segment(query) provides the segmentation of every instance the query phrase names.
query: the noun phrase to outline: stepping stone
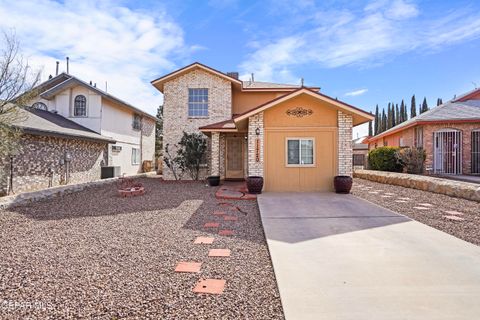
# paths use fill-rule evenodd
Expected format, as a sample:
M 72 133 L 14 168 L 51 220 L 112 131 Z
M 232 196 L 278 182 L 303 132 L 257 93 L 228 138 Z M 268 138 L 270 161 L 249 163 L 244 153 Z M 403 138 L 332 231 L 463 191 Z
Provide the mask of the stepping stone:
M 228 215 L 224 216 L 224 220 L 227 221 L 237 221 L 238 219 L 238 217 L 236 216 L 226 216 Z
M 175 272 L 183 272 L 196 273 L 200 272 L 200 270 L 202 263 L 192 262 L 179 262 L 176 267 L 175 270 Z
M 233 232 L 235 231 L 226 229 L 225 230 L 221 230 L 217 233 L 220 235 L 225 236 L 233 235 L 235 233 Z
M 446 211 L 444 212 L 450 215 L 463 215 L 463 214 L 462 212 L 454 211 Z
M 433 205 L 429 203 L 420 203 L 417 205 L 428 207 L 433 207 Z
M 387 195 L 383 195 L 381 197 L 386 198 L 390 198 L 393 196 Z
M 217 222 L 208 222 L 204 224 L 204 227 L 207 228 L 215 228 L 219 227 L 220 224 Z
M 393 193 L 384 193 L 386 194 L 384 195 L 395 196 L 395 194 Z
M 227 213 L 223 211 L 215 211 L 214 210 L 213 215 L 224 215 Z
M 395 200 L 396 203 L 407 203 L 407 201 L 405 200 Z
M 226 284 L 226 280 L 220 279 L 201 279 L 196 285 L 193 289 L 193 292 L 197 293 L 216 294 L 222 294 L 224 290 Z
M 402 200 L 411 200 L 411 198 L 405 197 L 400 197 L 397 199 Z
M 374 190 L 377 192 L 383 192 L 383 190 Z
M 231 250 L 229 249 L 211 249 L 209 252 L 208 256 L 211 257 L 229 257 L 231 254 Z
M 429 208 L 425 207 L 420 207 L 417 206 L 413 207 L 414 209 L 421 210 L 429 210 Z
M 197 237 L 194 242 L 194 244 L 212 244 L 214 240 L 214 238 L 212 237 Z
M 370 194 L 378 194 L 378 192 L 376 191 L 369 191 Z
M 452 216 L 453 215 L 450 215 L 446 216 L 442 216 L 445 218 L 449 220 L 456 221 L 464 221 L 464 219 L 454 215 Z

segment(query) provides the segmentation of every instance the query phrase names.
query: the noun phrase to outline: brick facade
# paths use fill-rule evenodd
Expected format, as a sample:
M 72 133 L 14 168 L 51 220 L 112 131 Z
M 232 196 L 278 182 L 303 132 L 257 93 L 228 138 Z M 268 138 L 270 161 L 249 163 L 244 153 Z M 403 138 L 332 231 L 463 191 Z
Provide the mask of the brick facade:
M 13 158 L 13 191 L 16 193 L 33 191 L 59 185 L 66 184 L 68 179 L 68 184 L 88 182 L 100 179 L 101 165 L 102 161 L 107 161 L 104 158 L 106 143 L 93 142 L 52 137 L 38 136 L 24 134 L 19 141 L 21 148 L 18 154 Z M 10 159 L 0 159 L 0 167 L 4 169 L 0 171 L 4 173 L 0 179 L 0 194 L 7 192 L 8 179 L 10 175 Z M 65 156 L 67 152 L 71 155 L 71 160 L 69 163 L 65 162 Z
M 249 176 L 264 176 L 264 122 L 263 111 L 257 114 L 249 117 L 248 132 L 248 166 L 247 170 Z M 259 141 L 259 154 L 257 160 L 256 148 L 257 142 L 257 138 Z M 257 127 L 261 133 L 258 136 L 256 133 Z
M 341 111 L 338 111 L 338 174 L 351 176 L 353 168 L 352 165 L 353 152 L 352 139 L 352 131 L 353 121 L 352 116 Z
M 164 84 L 164 146 L 169 145 L 171 155 L 176 155 L 176 150 L 175 146 L 180 140 L 184 131 L 188 133 L 199 132 L 199 127 L 226 120 L 231 118 L 232 95 L 231 82 L 213 74 L 199 69 L 197 69 L 169 81 Z M 208 88 L 209 100 L 209 113 L 208 117 L 202 117 L 192 118 L 188 117 L 188 88 Z M 174 179 L 173 175 L 169 169 L 164 168 L 164 179 Z M 209 146 L 207 164 L 211 164 L 211 141 L 208 142 Z M 201 173 L 202 178 L 209 174 L 207 168 L 204 168 Z M 189 179 L 188 175 L 182 178 Z

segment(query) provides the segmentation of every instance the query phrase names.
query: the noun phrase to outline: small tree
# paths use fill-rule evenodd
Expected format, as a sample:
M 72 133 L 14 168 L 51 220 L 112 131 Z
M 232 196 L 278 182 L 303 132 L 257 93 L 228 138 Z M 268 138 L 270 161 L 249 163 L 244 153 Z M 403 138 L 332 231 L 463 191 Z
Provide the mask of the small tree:
M 179 168 L 178 163 L 179 162 L 178 155 L 174 157 L 173 156 L 170 152 L 169 145 L 168 143 L 165 147 L 165 153 L 163 156 L 163 160 L 167 167 L 171 170 L 173 175 L 174 175 L 175 180 L 177 180 L 181 179 L 182 175 L 181 169 Z
M 199 178 L 200 167 L 205 155 L 207 149 L 207 145 L 206 141 L 204 137 L 201 133 L 188 133 L 184 132 L 181 140 L 179 143 L 179 148 L 177 152 L 177 163 L 179 167 L 182 171 L 187 172 L 193 180 L 198 180 Z
M 421 148 L 411 147 L 402 148 L 396 152 L 396 157 L 403 167 L 406 172 L 414 174 L 419 174 L 423 172 L 424 163 L 426 159 L 426 154 L 425 150 Z

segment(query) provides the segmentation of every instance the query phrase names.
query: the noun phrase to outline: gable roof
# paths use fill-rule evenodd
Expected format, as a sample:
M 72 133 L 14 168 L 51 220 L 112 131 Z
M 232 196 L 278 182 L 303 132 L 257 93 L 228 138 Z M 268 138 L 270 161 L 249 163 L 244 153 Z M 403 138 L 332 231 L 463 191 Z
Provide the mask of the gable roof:
M 115 143 L 116 141 L 112 138 L 101 135 L 87 128 L 56 113 L 29 107 L 17 107 L 14 112 L 17 112 L 9 125 L 21 129 L 23 132 L 35 135 L 60 137 L 64 138 L 85 140 L 94 141 L 98 141 L 108 143 Z
M 245 119 L 260 112 L 264 111 L 281 103 L 303 94 L 305 94 L 319 100 L 324 101 L 349 113 L 351 113 L 355 116 L 357 116 L 357 121 L 354 121 L 354 125 L 358 125 L 369 121 L 374 119 L 374 116 L 372 114 L 353 106 L 339 100 L 335 99 L 316 91 L 314 91 L 308 88 L 302 87 L 291 92 L 267 102 L 234 117 L 234 121 L 237 122 Z
M 419 124 L 427 124 L 430 122 L 480 122 L 480 100 L 469 100 L 462 102 L 458 102 L 450 101 L 429 110 L 394 127 L 368 139 L 368 141 L 373 141 L 392 134 Z
M 480 95 L 480 88 L 477 88 L 475 89 L 463 94 L 456 98 L 451 101 L 455 102 L 462 102 L 467 101 L 473 98 L 478 95 Z
M 100 95 L 104 98 L 111 101 L 119 104 L 135 112 L 155 120 L 155 117 L 112 95 L 94 86 L 87 83 L 72 75 L 63 73 L 53 78 L 46 81 L 33 89 L 39 90 L 41 97 L 48 100 L 52 99 L 55 95 L 69 88 L 80 85 L 86 88 L 95 92 Z

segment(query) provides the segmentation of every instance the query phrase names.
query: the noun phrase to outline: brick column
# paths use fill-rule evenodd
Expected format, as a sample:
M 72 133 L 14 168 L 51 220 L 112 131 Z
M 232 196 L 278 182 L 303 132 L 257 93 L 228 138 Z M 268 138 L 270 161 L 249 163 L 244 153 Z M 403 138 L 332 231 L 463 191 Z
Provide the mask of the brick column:
M 248 176 L 264 176 L 264 129 L 263 112 L 254 115 L 249 117 L 248 132 Z M 256 131 L 257 127 L 260 131 L 260 133 L 257 137 Z
M 210 161 L 211 159 L 210 169 L 210 174 L 213 175 L 220 175 L 219 169 L 220 149 L 220 133 L 216 132 L 212 132 L 211 139 L 211 154 Z
M 352 116 L 344 113 L 342 111 L 338 111 L 338 174 L 352 176 L 352 159 L 353 155 L 352 138 Z

